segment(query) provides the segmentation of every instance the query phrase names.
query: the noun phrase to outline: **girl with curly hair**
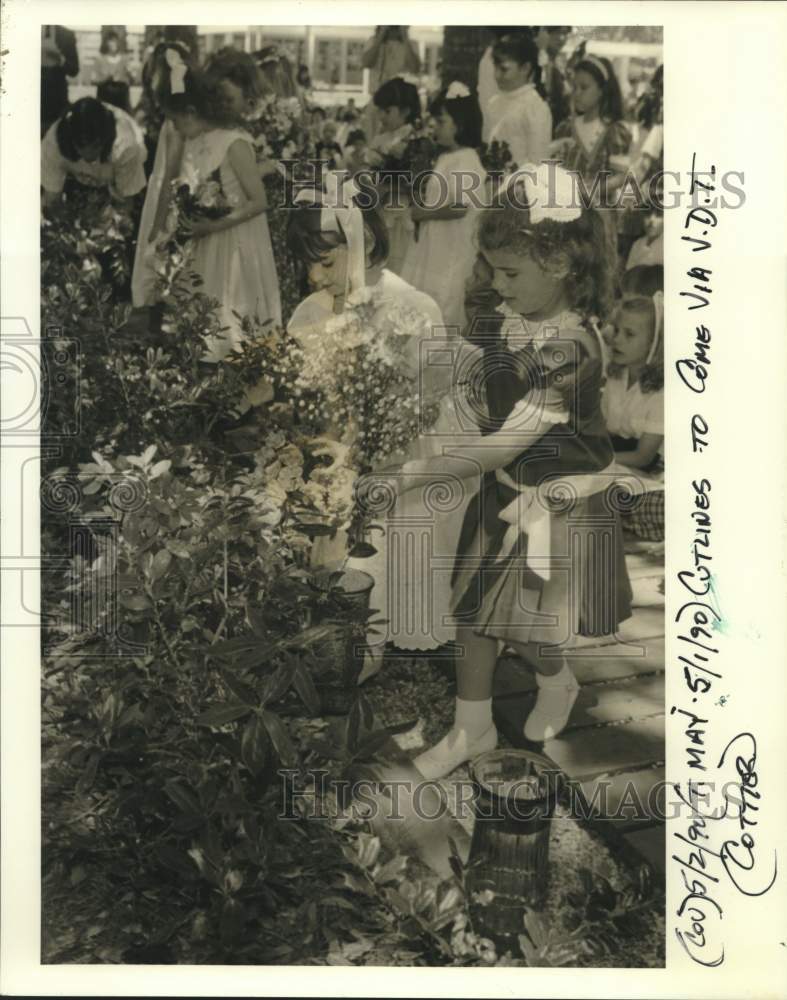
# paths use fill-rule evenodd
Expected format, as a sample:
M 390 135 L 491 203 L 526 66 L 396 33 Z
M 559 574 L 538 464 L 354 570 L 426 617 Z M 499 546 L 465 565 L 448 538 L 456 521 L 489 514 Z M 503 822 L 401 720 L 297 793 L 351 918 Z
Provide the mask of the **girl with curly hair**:
M 489 420 L 496 428 L 493 433 L 460 435 L 437 457 L 405 464 L 403 474 L 414 477 L 449 475 L 479 482 L 464 519 L 454 572 L 452 607 L 457 627 L 457 696 L 454 725 L 445 738 L 414 761 L 420 772 L 431 779 L 443 776 L 465 761 L 496 746 L 497 732 L 492 719 L 492 685 L 500 642 L 514 649 L 535 671 L 538 697 L 524 724 L 524 738 L 536 743 L 558 736 L 567 723 L 579 688 L 563 654 L 578 636 L 611 636 L 630 613 L 631 592 L 626 571 L 619 517 L 608 495 L 613 451 L 601 411 L 602 345 L 596 321 L 609 307 L 612 266 L 599 213 L 580 206 L 574 177 L 552 164 L 543 164 L 537 171 L 517 176 L 505 191 L 503 203 L 484 211 L 478 233 L 479 247 L 492 272 L 492 284 L 505 318 L 497 341 L 474 370 L 483 379 Z

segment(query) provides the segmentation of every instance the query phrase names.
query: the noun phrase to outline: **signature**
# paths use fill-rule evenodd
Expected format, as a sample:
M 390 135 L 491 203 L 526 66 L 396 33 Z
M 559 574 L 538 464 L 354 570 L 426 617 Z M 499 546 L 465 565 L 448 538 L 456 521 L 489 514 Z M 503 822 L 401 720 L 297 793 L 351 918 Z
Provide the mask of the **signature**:
M 690 822 L 686 831 L 672 834 L 683 844 L 682 855 L 673 854 L 671 858 L 678 863 L 686 892 L 676 912 L 681 924 L 675 928 L 677 939 L 692 960 L 706 967 L 716 967 L 724 961 L 724 946 L 719 942 L 723 910 L 711 893 L 721 879 L 711 869 L 715 859 L 737 891 L 752 898 L 763 895 L 774 885 L 778 871 L 777 856 L 774 849 L 772 875 L 763 874 L 754 834 L 762 797 L 757 770 L 757 744 L 752 732 L 742 732 L 729 741 L 718 760 L 720 770 L 733 763 L 736 778 L 721 783 L 722 802 L 712 810 L 701 808 L 708 803 L 713 782 L 689 781 L 687 794 L 676 784 L 676 793 L 690 811 Z M 725 821 L 737 823 L 735 835 L 726 837 L 717 851 L 710 846 L 710 824 Z
M 739 839 L 728 838 L 722 845 L 719 855 L 726 873 L 738 891 L 747 896 L 762 896 L 774 885 L 777 873 L 777 857 L 774 849 L 773 874 L 766 885 L 754 888 L 759 876 L 755 877 L 755 839 L 750 831 L 757 826 L 757 819 L 753 814 L 758 813 L 761 794 L 757 789 L 758 777 L 756 769 L 757 747 L 755 737 L 749 731 L 737 735 L 725 747 L 718 764 L 720 768 L 724 765 L 732 748 L 738 744 L 734 758 L 734 764 L 739 780 L 724 786 L 725 809 L 722 818 L 730 815 L 729 810 L 731 804 L 738 809 L 737 818 L 739 826 Z M 738 793 L 732 797 L 727 793 L 731 790 Z

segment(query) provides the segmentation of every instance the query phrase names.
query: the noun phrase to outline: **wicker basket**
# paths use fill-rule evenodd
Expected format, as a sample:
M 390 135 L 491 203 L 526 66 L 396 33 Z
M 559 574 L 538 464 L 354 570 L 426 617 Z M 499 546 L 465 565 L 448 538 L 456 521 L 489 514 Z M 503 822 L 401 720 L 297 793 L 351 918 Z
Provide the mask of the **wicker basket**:
M 348 623 L 346 628 L 338 631 L 336 635 L 322 644 L 319 651 L 323 664 L 323 671 L 315 683 L 321 698 L 323 714 L 347 714 L 357 693 L 358 678 L 363 667 L 366 644 L 366 628 L 364 623 Z M 371 592 L 375 580 L 369 575 L 353 568 L 344 571 L 335 586 L 341 590 L 347 602 L 360 611 L 368 610 Z
M 476 792 L 475 810 L 476 818 L 470 849 L 466 884 L 470 901 L 469 908 L 475 930 L 484 937 L 492 939 L 500 952 L 519 953 L 518 937 L 523 931 L 524 909 L 543 910 L 548 882 L 548 853 L 551 820 L 557 799 L 559 774 L 553 763 L 543 756 L 528 751 L 511 749 L 493 751 L 478 758 L 470 768 Z M 484 906 L 474 899 L 474 893 L 489 889 L 495 894 L 492 902 Z

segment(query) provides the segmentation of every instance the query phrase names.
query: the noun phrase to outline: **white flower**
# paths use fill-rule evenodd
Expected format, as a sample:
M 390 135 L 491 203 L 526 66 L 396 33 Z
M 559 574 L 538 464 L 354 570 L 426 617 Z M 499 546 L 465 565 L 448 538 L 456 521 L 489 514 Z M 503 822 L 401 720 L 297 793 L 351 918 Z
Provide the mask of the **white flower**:
M 530 163 L 512 175 L 509 184 L 509 192 L 518 186 L 523 188 L 529 211 L 531 223 L 536 226 L 540 221 L 548 220 L 564 223 L 573 221 L 581 217 L 581 206 L 576 185 L 576 175 L 552 162 L 543 162 L 537 167 Z M 518 199 L 514 204 L 522 204 Z
M 459 98 L 465 98 L 469 97 L 471 93 L 468 87 L 460 81 L 453 81 L 448 88 L 446 94 L 446 99 L 451 100 Z

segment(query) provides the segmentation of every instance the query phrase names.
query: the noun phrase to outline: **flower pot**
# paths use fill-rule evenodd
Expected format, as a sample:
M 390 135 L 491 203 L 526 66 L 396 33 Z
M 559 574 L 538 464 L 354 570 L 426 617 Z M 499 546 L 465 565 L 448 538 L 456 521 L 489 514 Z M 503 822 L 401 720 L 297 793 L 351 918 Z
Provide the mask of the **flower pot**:
M 324 643 L 320 650 L 325 668 L 315 683 L 320 696 L 323 714 L 347 714 L 357 694 L 358 678 L 362 670 L 366 648 L 366 622 L 349 622 L 333 638 Z M 346 569 L 333 586 L 341 591 L 345 600 L 352 609 L 360 612 L 368 611 L 370 596 L 375 581 L 370 575 L 355 569 Z
M 524 750 L 495 750 L 479 757 L 470 767 L 475 793 L 475 824 L 469 853 L 467 883 L 470 911 L 475 930 L 484 937 L 491 938 L 500 950 L 519 954 L 518 936 L 523 932 L 524 909 L 542 910 L 547 890 L 549 837 L 551 821 L 557 799 L 559 772 L 553 763 L 541 755 Z M 494 895 L 490 904 L 482 905 L 473 899 L 473 894 L 490 889 Z

